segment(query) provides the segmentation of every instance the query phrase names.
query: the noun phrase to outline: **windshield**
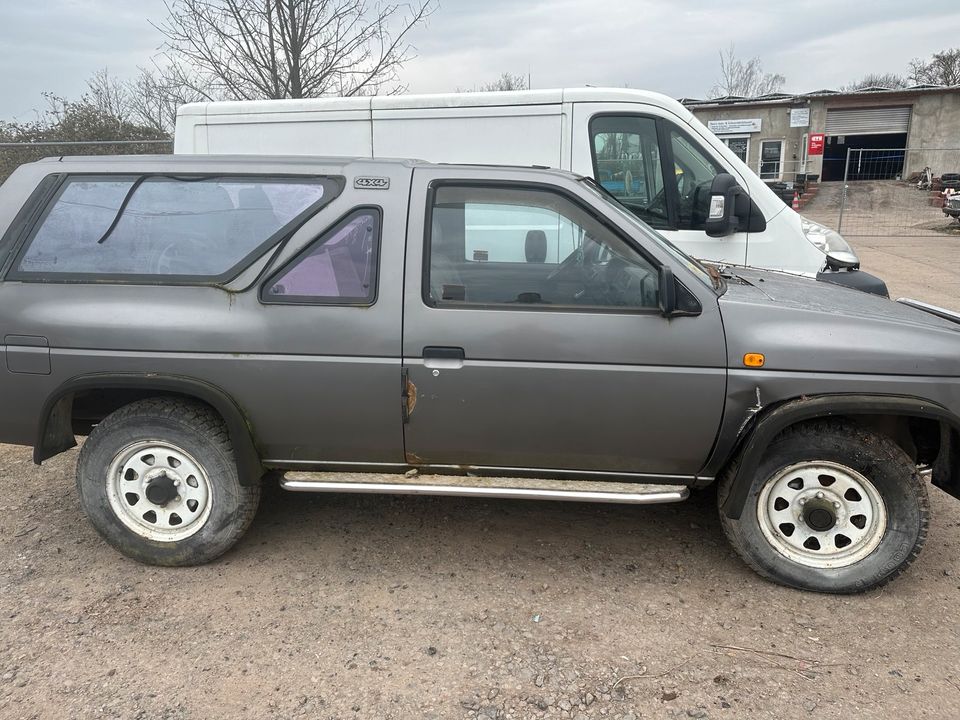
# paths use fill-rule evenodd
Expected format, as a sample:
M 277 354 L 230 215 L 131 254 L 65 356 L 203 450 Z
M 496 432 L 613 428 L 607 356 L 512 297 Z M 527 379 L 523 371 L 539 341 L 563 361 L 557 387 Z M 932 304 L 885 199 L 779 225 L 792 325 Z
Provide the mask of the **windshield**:
M 723 281 L 718 272 L 712 272 L 700 262 L 689 256 L 662 235 L 641 220 L 618 200 L 614 195 L 591 178 L 581 176 L 580 181 L 597 197 L 614 210 L 623 218 L 639 228 L 700 280 L 707 286 L 717 290 L 722 289 Z

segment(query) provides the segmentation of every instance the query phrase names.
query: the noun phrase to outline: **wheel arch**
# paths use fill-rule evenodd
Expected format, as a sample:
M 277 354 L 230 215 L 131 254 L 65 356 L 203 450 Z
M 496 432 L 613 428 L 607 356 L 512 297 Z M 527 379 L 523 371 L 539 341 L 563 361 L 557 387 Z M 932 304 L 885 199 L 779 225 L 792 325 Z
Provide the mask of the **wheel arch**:
M 835 419 L 851 419 L 888 435 L 909 453 L 907 443 L 919 439 L 936 440 L 933 483 L 948 493 L 960 497 L 960 470 L 953 460 L 958 452 L 957 443 L 960 438 L 960 418 L 941 405 L 918 397 L 893 395 L 831 394 L 794 398 L 763 409 L 748 422 L 740 433 L 723 470 L 734 472 L 729 492 L 721 505 L 721 510 L 728 518 L 739 519 L 747 499 L 753 478 L 764 452 L 774 438 L 789 427 L 814 420 Z M 926 424 L 914 432 L 910 425 L 912 419 Z
M 218 413 L 225 423 L 233 446 L 241 485 L 254 485 L 262 478 L 263 470 L 249 421 L 237 403 L 222 389 L 210 383 L 191 377 L 154 374 L 121 373 L 117 374 L 93 374 L 74 377 L 60 385 L 46 400 L 40 414 L 35 437 L 33 459 L 38 466 L 45 460 L 76 446 L 74 404 L 75 399 L 91 393 L 103 393 L 113 399 L 112 409 L 142 397 L 163 396 L 176 396 L 197 400 L 209 406 Z M 103 413 L 98 413 L 95 420 L 102 419 Z

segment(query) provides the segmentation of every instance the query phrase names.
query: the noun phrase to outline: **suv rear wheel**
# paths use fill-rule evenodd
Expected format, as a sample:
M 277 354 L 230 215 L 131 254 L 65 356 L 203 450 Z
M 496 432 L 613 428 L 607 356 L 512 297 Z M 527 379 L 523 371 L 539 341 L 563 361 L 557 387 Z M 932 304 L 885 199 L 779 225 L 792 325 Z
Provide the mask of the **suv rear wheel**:
M 917 557 L 925 541 L 929 520 L 928 491 L 913 462 L 892 439 L 855 426 L 833 422 L 804 425 L 786 430 L 771 444 L 761 461 L 740 519 L 734 521 L 721 512 L 721 521 L 730 542 L 743 559 L 760 574 L 779 583 L 798 588 L 831 593 L 861 592 L 884 584 L 901 574 Z M 732 468 L 721 481 L 719 495 L 721 506 L 730 491 L 736 468 Z
M 76 478 L 81 504 L 97 531 L 118 551 L 141 562 L 158 565 L 196 565 L 213 560 L 232 546 L 248 528 L 257 508 L 261 487 L 240 485 L 230 439 L 222 419 L 207 406 L 184 399 L 154 398 L 132 403 L 112 413 L 92 430 L 79 455 Z

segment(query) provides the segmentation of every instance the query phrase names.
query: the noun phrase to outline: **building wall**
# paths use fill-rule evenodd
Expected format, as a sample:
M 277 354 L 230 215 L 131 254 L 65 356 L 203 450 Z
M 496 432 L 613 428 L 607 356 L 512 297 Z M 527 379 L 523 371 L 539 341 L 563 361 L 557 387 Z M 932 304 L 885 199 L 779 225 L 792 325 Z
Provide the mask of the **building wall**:
M 960 93 L 932 94 L 918 99 L 914 104 L 908 140 L 908 151 L 905 171 L 908 177 L 911 173 L 919 172 L 926 166 L 930 166 L 935 176 L 947 172 L 960 172 Z
M 960 93 L 956 88 L 939 92 L 905 92 L 863 93 L 836 96 L 814 97 L 797 101 L 700 107 L 694 106 L 690 108 L 697 118 L 706 125 L 711 120 L 746 119 L 761 119 L 761 132 L 750 134 L 748 165 L 757 173 L 759 168 L 761 141 L 767 139 L 782 139 L 785 143 L 782 168 L 784 181 L 793 180 L 796 173 L 802 171 L 801 164 L 805 133 L 824 133 L 828 109 L 912 106 L 904 173 L 906 177 L 930 165 L 935 176 L 947 172 L 960 172 Z M 810 107 L 810 124 L 808 128 L 790 128 L 789 110 L 796 107 Z M 821 156 L 809 157 L 804 171 L 809 174 L 820 175 L 822 171 Z
M 715 107 L 709 108 L 691 108 L 696 117 L 706 125 L 713 120 L 727 120 L 760 119 L 762 131 L 749 134 L 750 142 L 748 154 L 748 164 L 753 171 L 759 173 L 761 154 L 761 144 L 763 140 L 780 140 L 784 142 L 782 154 L 781 176 L 784 181 L 792 181 L 801 168 L 803 137 L 810 129 L 790 127 L 790 109 L 805 107 L 809 105 L 780 103 L 768 105 Z M 717 134 L 721 139 L 735 136 L 722 134 Z M 815 123 L 811 106 L 811 126 Z M 807 172 L 819 172 L 808 167 Z

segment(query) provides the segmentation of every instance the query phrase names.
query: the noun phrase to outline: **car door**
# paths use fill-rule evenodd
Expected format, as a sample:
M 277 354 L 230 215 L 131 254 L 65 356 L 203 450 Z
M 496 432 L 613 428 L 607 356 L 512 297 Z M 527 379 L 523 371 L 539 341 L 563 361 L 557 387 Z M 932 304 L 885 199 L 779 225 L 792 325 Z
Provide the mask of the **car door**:
M 739 232 L 720 238 L 707 237 L 704 227 L 709 208 L 710 185 L 717 173 L 729 171 L 696 138 L 687 128 L 683 128 L 651 106 L 648 111 L 625 111 L 622 104 L 576 103 L 574 107 L 572 165 L 573 171 L 593 177 L 632 210 L 636 215 L 692 256 L 704 260 L 743 264 L 746 257 L 747 233 Z
M 570 176 L 515 169 L 417 168 L 414 173 L 405 268 L 403 359 L 409 382 L 404 441 L 408 462 L 416 464 L 633 473 L 691 476 L 702 467 L 713 443 L 723 407 L 725 387 L 725 343 L 714 291 L 671 257 L 669 249 L 648 237 L 638 246 L 643 229 Z M 677 262 L 676 273 L 698 313 L 665 319 L 658 308 L 659 264 Z

